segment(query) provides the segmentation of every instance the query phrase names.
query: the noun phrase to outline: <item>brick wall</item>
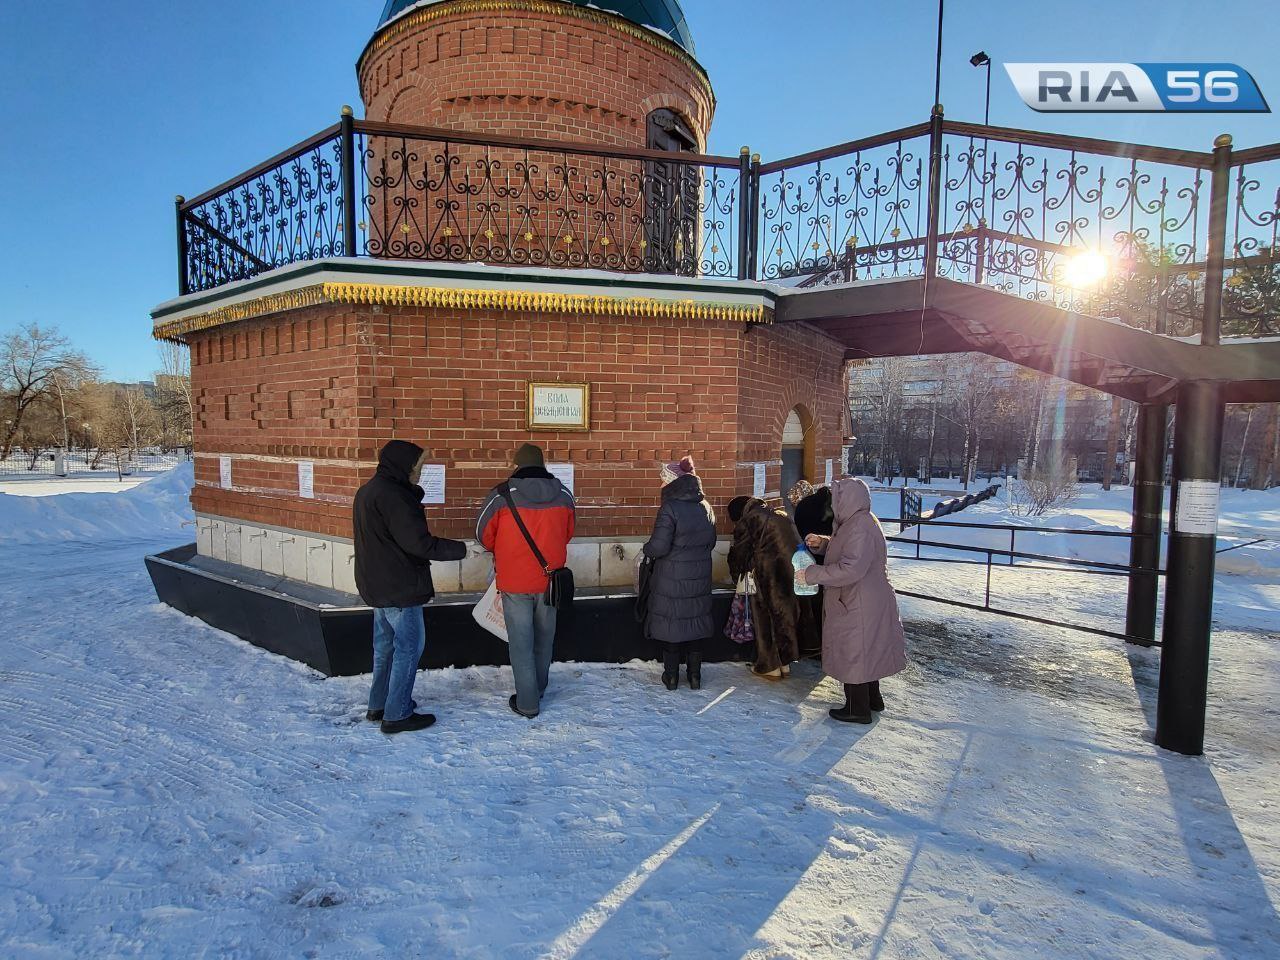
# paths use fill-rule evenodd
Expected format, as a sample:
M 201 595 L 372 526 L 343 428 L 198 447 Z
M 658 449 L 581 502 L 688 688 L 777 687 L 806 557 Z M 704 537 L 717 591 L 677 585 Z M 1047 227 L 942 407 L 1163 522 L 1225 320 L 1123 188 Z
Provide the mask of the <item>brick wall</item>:
M 704 146 L 715 104 L 705 77 L 671 44 L 629 33 L 621 21 L 567 5 L 562 11 L 542 3 L 510 3 L 508 9 L 480 9 L 463 2 L 428 9 L 391 25 L 373 40 L 357 69 L 367 119 L 506 134 L 617 145 L 645 146 L 647 113 L 664 106 L 679 111 L 691 124 Z
M 446 505 L 428 508 L 434 528 L 449 536 L 470 537 L 478 508 L 490 487 L 509 474 L 511 452 L 529 439 L 543 446 L 549 461 L 574 463 L 581 536 L 643 536 L 649 532 L 659 495 L 658 464 L 692 453 L 726 532 L 725 504 L 733 495 L 751 492 L 754 462 L 767 462 L 770 491 L 778 488 L 782 426 L 788 411 L 799 403 L 814 420 L 814 479 L 823 480 L 823 459 L 838 456 L 841 430 L 841 346 L 805 327 L 744 326 L 740 323 L 389 307 L 322 305 L 191 336 L 197 483 L 192 500 L 198 512 L 335 536 L 350 536 L 350 497 L 373 468 L 378 448 L 389 438 L 412 439 L 447 467 Z M 526 425 L 527 382 L 531 380 L 591 383 L 591 432 L 530 432 Z M 314 461 L 315 499 L 298 497 L 297 461 Z M 219 489 L 219 458 L 232 457 L 232 490 Z

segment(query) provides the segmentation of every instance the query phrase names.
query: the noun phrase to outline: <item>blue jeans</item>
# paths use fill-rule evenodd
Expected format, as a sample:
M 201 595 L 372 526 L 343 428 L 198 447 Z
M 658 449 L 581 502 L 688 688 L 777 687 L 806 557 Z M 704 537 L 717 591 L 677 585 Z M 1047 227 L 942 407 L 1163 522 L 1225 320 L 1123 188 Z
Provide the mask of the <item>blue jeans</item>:
M 542 594 L 520 594 L 503 592 L 502 597 L 504 618 L 509 640 L 509 654 L 516 686 L 517 706 L 523 713 L 538 713 L 541 697 L 548 685 L 550 665 L 552 661 L 557 617 L 557 609 L 547 605 Z
M 425 644 L 425 630 L 422 606 L 373 608 L 373 640 L 374 666 L 369 701 L 369 710 L 384 710 L 384 721 L 397 721 L 407 718 L 412 711 L 411 701 L 415 677 Z

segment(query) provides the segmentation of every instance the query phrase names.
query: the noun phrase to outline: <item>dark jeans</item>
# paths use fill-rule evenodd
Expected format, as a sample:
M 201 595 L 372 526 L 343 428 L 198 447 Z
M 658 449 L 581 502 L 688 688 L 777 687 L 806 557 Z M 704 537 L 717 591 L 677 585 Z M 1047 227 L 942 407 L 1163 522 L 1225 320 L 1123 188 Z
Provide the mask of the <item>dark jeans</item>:
M 517 706 L 520 711 L 529 714 L 538 712 L 541 698 L 548 686 L 550 665 L 552 661 L 558 611 L 545 603 L 544 594 L 517 594 L 503 592 L 502 597 L 504 618 L 508 634 L 509 654 L 516 688 Z
M 385 721 L 397 721 L 407 718 L 412 711 L 412 693 L 418 667 L 425 645 L 425 631 L 422 605 L 402 608 L 394 607 L 373 609 L 373 627 L 374 666 L 368 706 L 371 711 L 383 710 Z

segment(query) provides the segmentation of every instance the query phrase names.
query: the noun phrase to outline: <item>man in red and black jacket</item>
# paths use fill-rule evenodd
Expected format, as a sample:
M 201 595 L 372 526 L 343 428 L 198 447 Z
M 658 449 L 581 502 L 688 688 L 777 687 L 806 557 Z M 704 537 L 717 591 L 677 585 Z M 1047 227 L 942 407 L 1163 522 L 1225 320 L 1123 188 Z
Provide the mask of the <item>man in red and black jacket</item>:
M 545 603 L 548 576 L 513 517 L 500 485 L 492 491 L 480 515 L 477 527 L 477 538 L 494 556 L 496 579 L 501 598 L 516 692 L 508 701 L 512 710 L 528 718 L 538 715 L 541 697 L 547 688 L 556 627 L 556 608 Z M 537 445 L 525 444 L 515 453 L 514 464 L 517 468 L 508 481 L 514 505 L 550 569 L 566 566 L 567 546 L 575 530 L 575 504 L 571 492 L 545 468 L 543 452 Z

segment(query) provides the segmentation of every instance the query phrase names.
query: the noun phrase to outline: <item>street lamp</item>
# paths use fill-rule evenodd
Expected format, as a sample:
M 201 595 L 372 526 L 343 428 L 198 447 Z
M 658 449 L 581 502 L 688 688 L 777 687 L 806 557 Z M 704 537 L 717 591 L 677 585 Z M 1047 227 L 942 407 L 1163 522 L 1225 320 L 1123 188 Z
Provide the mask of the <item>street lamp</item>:
M 984 115 L 984 125 L 989 125 L 989 116 L 991 85 L 991 61 L 989 56 L 984 51 L 980 51 L 970 58 L 971 65 L 975 67 L 986 67 L 986 89 Z

